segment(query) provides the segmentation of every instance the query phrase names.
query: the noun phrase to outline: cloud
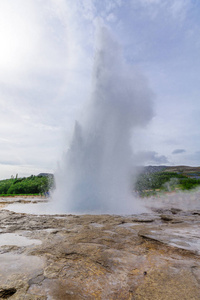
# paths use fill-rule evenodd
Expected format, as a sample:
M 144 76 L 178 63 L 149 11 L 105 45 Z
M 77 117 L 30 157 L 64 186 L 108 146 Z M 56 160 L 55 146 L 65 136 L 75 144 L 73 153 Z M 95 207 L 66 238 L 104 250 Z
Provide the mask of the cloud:
M 146 8 L 155 8 L 164 9 L 171 13 L 174 16 L 176 16 L 181 13 L 185 13 L 188 9 L 190 6 L 190 0 L 132 0 L 132 4 L 135 5 L 141 5 Z
M 85 55 L 86 51 L 80 44 L 84 44 L 88 50 L 87 43 L 83 43 L 82 39 L 86 40 L 88 30 L 83 31 L 82 21 L 78 22 L 79 18 L 70 7 L 69 1 L 34 1 L 17 0 L 14 2 L 10 1 L 0 2 L 0 41 L 1 45 L 0 58 L 0 136 L 1 160 L 6 162 L 1 169 L 0 177 L 10 176 L 11 169 L 7 162 L 13 161 L 12 172 L 19 172 L 18 166 L 14 162 L 19 160 L 26 168 L 19 168 L 27 173 L 30 166 L 30 172 L 36 168 L 38 172 L 47 169 L 52 170 L 56 164 L 58 153 L 61 152 L 62 138 L 65 129 L 68 133 L 81 106 L 81 102 L 85 102 L 90 80 L 90 63 L 89 55 Z M 77 21 L 78 27 L 74 25 Z M 93 42 L 90 36 L 89 41 Z M 34 160 L 36 155 L 38 159 Z
M 7 161 L 3 160 L 5 161 L 0 161 L 0 165 L 7 165 L 18 166 L 22 164 L 18 161 L 12 161 L 14 160 Z
M 35 74 L 46 75 L 52 71 L 57 71 L 66 67 L 66 60 L 64 56 L 67 53 L 62 51 L 66 48 L 63 31 L 65 30 L 58 22 L 58 17 L 54 12 L 54 16 L 49 14 L 49 9 L 44 0 L 44 3 L 32 0 L 28 1 L 22 0 L 17 0 L 15 1 L 2 1 L 0 4 L 0 28 L 1 26 L 0 37 L 1 48 L 0 55 L 0 82 L 8 86 L 12 85 L 24 87 L 33 83 L 33 78 Z M 59 34 L 57 35 L 54 28 L 56 21 L 59 28 Z
M 193 5 L 190 0 L 132 0 L 131 3 L 132 8 L 137 10 L 139 9 L 143 9 L 143 14 L 147 16 L 152 20 L 156 20 L 156 19 L 164 16 L 170 18 L 170 19 L 175 21 L 178 23 L 182 23 L 186 17 L 192 5 Z
M 192 153 L 189 153 L 187 156 L 187 160 L 189 163 L 189 165 L 198 166 L 200 166 L 200 151 L 196 151 Z
M 179 154 L 184 153 L 187 151 L 184 149 L 176 149 L 171 153 L 174 154 Z
M 155 163 L 161 161 L 166 162 L 173 149 L 180 147 L 187 148 L 187 155 L 171 155 L 176 163 L 184 157 L 186 164 L 189 153 L 193 153 L 200 148 L 198 118 L 199 98 L 199 85 L 198 81 L 200 68 L 199 55 L 200 36 L 199 31 L 199 6 L 198 1 L 183 0 L 104 0 L 100 1 L 88 0 L 19 0 L 11 1 L 0 1 L 0 41 L 1 45 L 0 58 L 0 151 L 1 161 L 20 161 L 25 167 L 20 169 L 28 174 L 29 167 L 31 173 L 44 171 L 45 166 L 51 171 L 57 160 L 62 147 L 64 143 L 63 136 L 70 136 L 75 120 L 84 114 L 84 108 L 90 94 L 92 67 L 94 56 L 94 44 L 97 19 L 109 26 L 124 48 L 125 60 L 130 64 L 140 66 L 149 79 L 150 85 L 157 95 L 156 106 L 157 117 L 153 120 L 155 126 L 149 127 L 143 138 L 148 140 L 148 145 L 145 144 L 144 149 L 152 150 L 151 158 Z M 11 168 L 4 165 L 1 169 L 0 177 L 10 176 Z M 13 166 L 12 172 L 20 173 L 18 166 Z M 166 144 L 165 140 L 172 140 Z M 39 157 L 36 162 L 35 155 Z M 197 157 L 195 163 L 199 163 Z
M 185 17 L 189 9 L 190 5 L 190 2 L 192 1 L 186 0 L 172 0 L 170 4 L 170 8 L 169 8 L 171 13 L 173 17 L 173 18 L 177 18 L 178 16 L 179 20 L 183 20 Z
M 163 164 L 167 164 L 169 163 L 168 158 L 164 155 L 160 155 L 155 151 L 142 151 L 137 154 L 138 160 L 139 161 L 143 161 L 147 164 L 159 164 L 157 165 Z

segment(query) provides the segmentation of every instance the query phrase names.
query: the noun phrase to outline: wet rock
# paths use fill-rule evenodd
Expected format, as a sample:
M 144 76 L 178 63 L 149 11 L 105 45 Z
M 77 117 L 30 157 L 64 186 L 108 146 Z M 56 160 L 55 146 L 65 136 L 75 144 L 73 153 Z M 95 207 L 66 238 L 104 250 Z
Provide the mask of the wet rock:
M 17 290 L 14 288 L 0 288 L 0 297 L 1 299 L 5 299 L 9 298 L 16 293 Z
M 200 249 L 198 230 L 200 223 L 200 216 L 191 212 L 175 211 L 168 209 L 160 212 L 138 215 L 125 216 L 101 215 L 81 215 L 77 216 L 71 215 L 40 216 L 16 213 L 5 210 L 0 210 L 0 285 L 3 299 L 5 291 L 10 291 L 9 299 L 16 300 L 23 299 L 28 300 L 97 299 L 135 300 L 188 299 L 188 294 L 195 300 L 200 299 L 200 262 L 198 249 Z M 6 241 L 5 237 L 14 237 L 13 242 Z M 162 215 L 171 219 L 163 220 Z M 178 219 L 181 223 L 175 223 Z
M 168 221 L 166 222 L 171 221 L 173 220 L 173 216 L 169 215 L 163 215 L 163 214 L 160 216 L 163 221 Z
M 35 277 L 30 279 L 28 282 L 29 285 L 36 284 L 40 284 L 45 278 L 43 274 L 40 275 L 39 273 L 39 275 Z
M 173 214 L 177 214 L 181 212 L 181 209 L 177 208 L 171 208 L 172 215 Z
M 136 218 L 132 219 L 132 222 L 147 223 L 151 223 L 155 220 L 150 218 L 148 218 L 150 219 L 146 218 Z
M 167 227 L 163 226 L 161 226 L 158 228 L 149 228 L 145 230 L 142 230 L 138 233 L 141 237 L 155 241 L 174 247 L 185 250 L 189 251 L 197 255 L 200 255 L 200 236 L 198 230 L 200 224 L 191 225 L 187 224 L 185 226 L 176 224 L 178 225 L 172 225 Z
M 200 217 L 200 210 L 196 210 L 191 213 L 194 215 L 199 215 Z

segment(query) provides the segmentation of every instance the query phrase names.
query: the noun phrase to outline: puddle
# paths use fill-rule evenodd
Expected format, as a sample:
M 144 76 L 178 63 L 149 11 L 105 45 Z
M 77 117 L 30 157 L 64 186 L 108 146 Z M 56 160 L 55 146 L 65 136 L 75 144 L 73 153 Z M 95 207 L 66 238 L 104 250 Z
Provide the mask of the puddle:
M 17 213 L 25 213 L 35 215 L 52 214 L 52 215 L 58 213 L 54 211 L 54 212 L 50 210 L 50 208 L 49 203 L 45 202 L 43 203 L 24 203 L 10 204 L 6 206 L 6 209 Z
M 69 213 L 64 213 L 63 211 L 59 210 L 57 210 L 55 206 L 52 206 L 50 202 L 40 202 L 35 203 L 19 203 L 9 204 L 6 206 L 4 206 L 5 209 L 13 212 L 20 213 L 24 213 L 34 215 L 58 215 L 54 217 L 56 218 L 59 219 L 65 218 L 65 215 L 69 215 Z
M 41 232 L 45 232 L 49 233 L 56 232 L 61 229 L 59 228 L 47 228 L 43 229 L 38 229 L 37 231 Z M 64 227 L 63 230 L 65 229 Z
M 138 223 L 122 223 L 124 224 L 120 224 L 115 227 L 117 227 L 128 228 L 134 226 L 138 226 Z
M 184 242 L 182 239 L 171 239 L 168 244 L 172 246 L 176 246 L 175 247 L 187 250 L 192 251 L 199 255 L 200 255 L 200 241 L 194 240 L 193 239 L 189 240 L 187 238 Z
M 110 235 L 116 235 L 117 233 L 113 231 L 109 230 L 104 230 L 104 232 L 109 234 Z
M 35 244 L 33 245 L 38 245 L 42 243 L 40 240 L 34 239 L 29 239 L 26 237 L 13 233 L 4 233 L 0 234 L 0 247 L 2 246 L 9 245 L 13 245 L 21 247 L 24 246 L 29 246 Z
M 165 234 L 166 233 L 173 236 L 169 236 L 169 244 L 172 245 L 188 250 L 192 250 L 199 254 L 200 254 L 200 234 L 199 225 L 193 225 L 193 226 L 188 229 L 189 228 L 184 228 L 176 229 L 175 231 L 168 229 L 165 230 Z
M 39 272 L 43 268 L 44 264 L 44 263 L 43 259 L 35 256 L 29 256 L 18 254 L 4 253 L 6 254 L 0 254 L 0 284 L 5 284 L 9 278 L 9 277 L 18 276 L 21 274 L 27 278 L 37 271 Z
M 91 223 L 90 226 L 97 228 L 102 228 L 104 226 L 102 224 L 96 223 Z
M 189 226 L 185 226 L 185 228 L 173 228 L 175 227 L 168 228 L 164 228 L 156 230 L 149 230 L 145 236 L 162 242 L 171 246 L 194 252 L 199 255 L 200 255 L 200 234 L 199 225 L 191 225 Z
M 166 228 L 165 231 L 167 233 L 173 233 L 173 235 L 182 236 L 185 238 L 186 237 L 191 237 L 198 238 L 200 241 L 200 232 L 199 225 L 192 225 L 194 226 L 183 228 L 178 228 L 174 229 Z

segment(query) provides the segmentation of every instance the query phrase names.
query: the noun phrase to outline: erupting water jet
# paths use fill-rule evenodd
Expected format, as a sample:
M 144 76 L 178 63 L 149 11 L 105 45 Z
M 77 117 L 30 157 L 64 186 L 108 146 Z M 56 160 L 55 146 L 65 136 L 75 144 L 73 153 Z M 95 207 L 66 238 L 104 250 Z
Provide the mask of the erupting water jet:
M 82 124 L 76 122 L 73 136 L 70 147 L 64 156 L 61 166 L 56 175 L 56 189 L 53 194 L 54 203 L 62 212 L 73 213 L 131 213 L 141 212 L 142 208 L 134 196 L 131 190 L 136 173 L 134 166 L 136 162 L 133 155 L 130 143 L 130 138 L 133 130 L 146 125 L 151 119 L 153 114 L 152 103 L 152 93 L 148 87 L 145 78 L 138 72 L 132 68 L 127 66 L 123 58 L 121 49 L 117 42 L 113 39 L 106 28 L 102 28 L 98 33 L 98 43 L 96 53 L 93 75 L 93 83 L 90 103 L 87 110 L 87 117 Z

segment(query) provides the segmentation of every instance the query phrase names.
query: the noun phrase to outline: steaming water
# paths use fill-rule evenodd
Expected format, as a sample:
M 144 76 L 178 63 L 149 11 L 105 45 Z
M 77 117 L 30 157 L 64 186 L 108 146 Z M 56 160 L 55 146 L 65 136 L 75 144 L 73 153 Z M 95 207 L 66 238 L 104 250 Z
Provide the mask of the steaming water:
M 90 102 L 87 108 L 87 115 L 85 119 L 82 123 L 76 122 L 70 148 L 65 154 L 61 163 L 61 166 L 56 175 L 56 188 L 53 197 L 56 209 L 60 208 L 60 211 L 70 213 L 82 213 L 86 212 L 97 213 L 134 213 L 141 212 L 143 209 L 131 191 L 136 173 L 134 166 L 136 162 L 133 155 L 130 143 L 130 138 L 133 130 L 146 125 L 152 117 L 152 104 L 151 102 L 152 94 L 147 85 L 145 79 L 140 73 L 129 67 L 124 62 L 121 49 L 117 42 L 111 37 L 106 28 L 102 28 L 98 34 L 98 40 L 96 54 L 94 64 L 92 89 Z

